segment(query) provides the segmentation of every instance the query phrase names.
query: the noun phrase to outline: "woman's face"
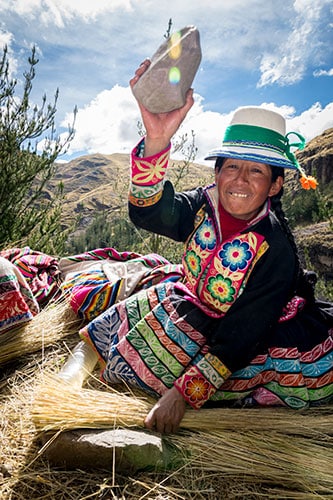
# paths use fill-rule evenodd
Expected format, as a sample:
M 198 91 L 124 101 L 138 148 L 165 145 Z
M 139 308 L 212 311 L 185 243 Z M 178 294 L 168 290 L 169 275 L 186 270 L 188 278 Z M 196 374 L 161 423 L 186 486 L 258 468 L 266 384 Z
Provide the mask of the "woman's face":
M 216 168 L 215 175 L 215 179 L 221 204 L 227 212 L 236 218 L 246 220 L 250 220 L 256 216 L 265 202 L 267 197 L 276 195 L 280 190 L 283 184 L 283 177 L 278 177 L 273 183 L 271 168 L 265 164 L 237 159 L 227 158 L 219 171 Z

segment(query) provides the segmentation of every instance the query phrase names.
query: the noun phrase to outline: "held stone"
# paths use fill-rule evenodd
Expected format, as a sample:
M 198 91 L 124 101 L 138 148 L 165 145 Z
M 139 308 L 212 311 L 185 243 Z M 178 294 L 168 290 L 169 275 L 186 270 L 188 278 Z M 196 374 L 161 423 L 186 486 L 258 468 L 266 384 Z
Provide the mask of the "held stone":
M 181 107 L 185 104 L 185 98 L 187 90 L 191 87 L 193 81 L 201 60 L 201 55 L 200 38 L 198 30 L 193 26 L 188 26 L 173 34 L 160 46 L 151 59 L 151 65 L 134 86 L 132 90 L 135 97 L 140 102 L 152 113 L 157 113 L 168 112 Z

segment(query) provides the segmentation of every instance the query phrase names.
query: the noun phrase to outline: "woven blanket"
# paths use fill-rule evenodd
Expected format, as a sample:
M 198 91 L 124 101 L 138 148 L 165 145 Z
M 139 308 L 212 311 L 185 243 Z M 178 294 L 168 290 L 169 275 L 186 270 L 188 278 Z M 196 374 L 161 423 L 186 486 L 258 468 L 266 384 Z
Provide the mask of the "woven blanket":
M 183 277 L 182 266 L 172 264 L 165 258 L 157 254 L 142 255 L 134 252 L 119 252 L 115 249 L 110 247 L 97 249 L 72 256 L 60 259 L 59 264 L 63 280 L 62 291 L 68 295 L 71 307 L 80 316 L 90 321 L 114 304 L 126 298 L 140 290 L 162 281 L 176 281 Z

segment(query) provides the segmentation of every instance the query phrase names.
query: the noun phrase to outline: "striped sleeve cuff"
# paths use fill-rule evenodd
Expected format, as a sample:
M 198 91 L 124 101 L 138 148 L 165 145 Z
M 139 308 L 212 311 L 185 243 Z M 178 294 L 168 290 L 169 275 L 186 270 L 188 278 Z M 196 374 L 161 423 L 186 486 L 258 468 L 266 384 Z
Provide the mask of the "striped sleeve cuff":
M 199 409 L 206 401 L 210 399 L 217 390 L 231 374 L 230 370 L 219 360 L 219 358 L 209 353 L 207 353 L 196 365 L 192 366 L 180 377 L 176 380 L 174 384 L 177 389 L 182 395 L 186 402 L 195 409 Z

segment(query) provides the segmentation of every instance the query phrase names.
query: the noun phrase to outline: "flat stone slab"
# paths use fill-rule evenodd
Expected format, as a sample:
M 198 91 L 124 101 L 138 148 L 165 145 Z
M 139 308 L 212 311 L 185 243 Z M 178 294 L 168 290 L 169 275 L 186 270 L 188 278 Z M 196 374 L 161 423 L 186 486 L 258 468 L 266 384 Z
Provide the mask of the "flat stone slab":
M 130 473 L 142 470 L 163 470 L 174 467 L 179 460 L 176 456 L 175 449 L 164 443 L 161 436 L 148 431 L 125 429 L 104 430 L 86 429 L 80 429 L 69 431 L 65 431 L 55 437 L 49 432 L 45 433 L 41 438 L 42 446 L 48 442 L 43 454 L 53 466 L 60 467 L 70 470 L 78 468 L 85 469 L 99 469 Z
M 152 113 L 157 113 L 168 112 L 181 107 L 185 104 L 186 93 L 191 86 L 201 61 L 202 54 L 200 44 L 200 38 L 198 30 L 193 26 L 187 26 L 181 30 L 172 34 L 158 49 L 151 58 L 151 63 L 149 67 L 134 86 L 132 90 L 135 97 L 140 102 Z

